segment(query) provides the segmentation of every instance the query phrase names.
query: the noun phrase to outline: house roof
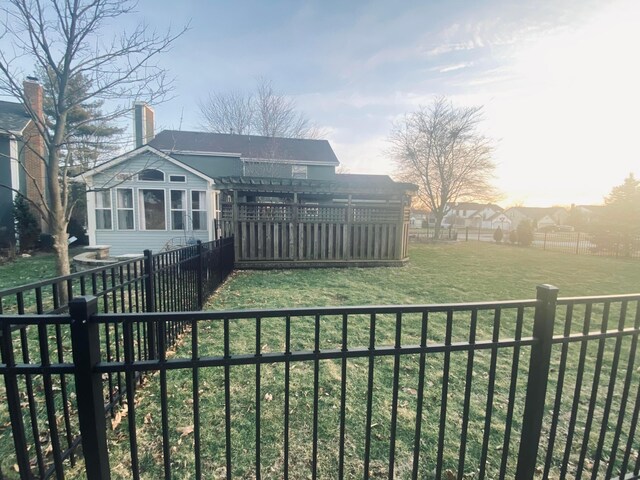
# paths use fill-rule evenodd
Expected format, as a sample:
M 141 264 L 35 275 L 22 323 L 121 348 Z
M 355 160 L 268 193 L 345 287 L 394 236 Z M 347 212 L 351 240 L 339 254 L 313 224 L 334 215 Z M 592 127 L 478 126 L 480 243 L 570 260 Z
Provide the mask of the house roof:
M 490 208 L 495 210 L 502 211 L 502 207 L 497 205 L 488 203 L 484 204 L 485 203 L 465 202 L 458 202 L 453 208 L 457 210 L 481 210 L 485 208 Z
M 413 184 L 394 182 L 388 175 L 350 174 L 336 174 L 335 178 L 337 182 L 348 184 L 355 186 L 368 186 L 371 188 L 387 187 L 400 184 L 403 185 L 413 185 Z
M 0 134 L 5 134 L 9 133 L 14 134 L 20 134 L 25 127 L 27 126 L 31 119 L 24 106 L 20 103 L 4 101 L 0 101 Z
M 300 139 L 257 136 L 169 130 L 164 130 L 149 142 L 150 146 L 168 153 L 186 153 L 217 156 L 222 155 L 235 155 L 245 159 L 286 161 L 313 164 L 320 164 L 339 165 L 339 162 L 328 141 L 324 140 Z

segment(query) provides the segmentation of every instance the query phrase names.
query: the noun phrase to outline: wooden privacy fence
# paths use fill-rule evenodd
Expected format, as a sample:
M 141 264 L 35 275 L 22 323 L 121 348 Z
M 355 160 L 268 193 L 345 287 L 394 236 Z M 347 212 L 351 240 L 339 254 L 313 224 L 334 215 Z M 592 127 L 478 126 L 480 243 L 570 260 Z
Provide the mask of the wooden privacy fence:
M 381 205 L 319 205 L 287 203 L 229 203 L 222 206 L 222 227 L 224 236 L 233 235 L 236 240 L 235 253 L 237 266 L 257 266 L 261 263 L 278 264 L 289 267 L 301 262 L 318 266 L 325 264 L 337 265 L 343 263 L 365 265 L 378 265 L 383 264 L 398 265 L 406 260 L 409 226 L 409 206 L 401 204 Z

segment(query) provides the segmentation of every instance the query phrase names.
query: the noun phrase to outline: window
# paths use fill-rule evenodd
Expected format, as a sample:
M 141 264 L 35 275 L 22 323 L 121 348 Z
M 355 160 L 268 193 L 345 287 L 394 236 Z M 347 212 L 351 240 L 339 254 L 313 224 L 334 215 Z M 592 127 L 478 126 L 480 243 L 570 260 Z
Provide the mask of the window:
M 131 189 L 117 189 L 116 200 L 117 198 L 117 224 L 119 230 L 134 230 L 133 192 Z
M 180 182 L 185 183 L 186 181 L 186 176 L 184 175 L 170 175 L 169 179 L 171 183 L 172 182 Z
M 293 165 L 292 168 L 292 178 L 301 179 L 307 179 L 307 166 L 305 165 Z
M 207 230 L 206 199 L 206 192 L 202 191 L 191 191 L 191 198 L 192 224 L 193 230 Z
M 185 228 L 186 210 L 185 191 L 179 190 L 170 190 L 171 200 L 170 204 L 171 214 L 171 230 L 184 230 Z
M 139 195 L 142 212 L 141 219 L 141 229 L 150 230 L 166 230 L 165 205 L 165 191 L 158 189 L 141 189 Z
M 164 174 L 162 171 L 155 169 L 146 169 L 141 171 L 138 175 L 138 180 L 143 181 L 163 182 L 165 178 Z
M 105 190 L 95 192 L 96 198 L 96 205 L 95 209 L 96 213 L 96 229 L 105 229 L 109 230 L 112 229 L 112 221 L 111 198 L 111 190 Z

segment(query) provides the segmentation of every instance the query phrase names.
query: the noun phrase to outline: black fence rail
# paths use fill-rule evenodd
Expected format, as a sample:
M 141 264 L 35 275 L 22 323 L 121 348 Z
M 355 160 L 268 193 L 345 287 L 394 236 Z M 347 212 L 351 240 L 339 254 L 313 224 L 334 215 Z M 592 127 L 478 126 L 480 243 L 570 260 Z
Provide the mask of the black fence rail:
M 8 366 L 38 364 L 46 371 L 54 370 L 55 374 L 41 376 L 28 374 L 18 377 L 5 376 L 0 392 L 0 453 L 3 458 L 12 437 L 17 455 L 14 466 L 0 461 L 0 478 L 10 478 L 12 470 L 20 471 L 20 478 L 62 478 L 62 464 L 67 461 L 72 468 L 76 465 L 76 449 L 81 443 L 75 399 L 77 394 L 71 353 L 75 354 L 68 313 L 71 307 L 64 299 L 77 295 L 92 294 L 98 311 L 105 313 L 127 313 L 189 311 L 201 309 L 207 296 L 219 286 L 233 268 L 233 239 L 221 239 L 157 254 L 147 251 L 140 258 L 0 292 L 1 315 L 0 348 L 2 363 Z M 138 361 L 157 360 L 160 343 L 165 350 L 174 345 L 188 324 L 177 317 L 166 322 L 160 332 L 155 322 L 137 320 L 131 331 L 131 349 L 126 349 L 122 343 L 125 333 L 119 324 L 101 325 L 99 353 L 103 362 L 120 362 L 129 357 Z M 135 382 L 143 382 L 142 372 L 135 372 L 134 383 L 127 383 L 126 374 L 108 372 L 101 380 L 101 401 L 103 416 L 110 418 L 113 425 L 119 423 L 129 395 L 135 390 Z
M 154 254 L 147 249 L 139 257 L 98 268 L 77 272 L 67 276 L 49 279 L 0 291 L 0 314 L 54 314 L 68 311 L 67 300 L 76 296 L 91 295 L 100 298 L 100 311 L 104 313 L 159 311 L 187 311 L 201 308 L 203 296 L 213 291 L 233 268 L 233 238 L 229 237 L 205 243 L 199 242 L 191 246 Z
M 582 255 L 591 255 L 640 259 L 640 236 L 606 233 L 595 234 L 580 232 L 535 232 L 532 246 L 546 250 L 558 251 Z
M 640 359 L 636 354 L 640 323 L 640 294 L 557 299 L 557 288 L 540 286 L 535 300 L 442 305 L 349 307 L 213 312 L 99 314 L 97 298 L 75 298 L 69 316 L 2 316 L 2 374 L 5 380 L 14 443 L 0 462 L 4 475 L 24 478 L 46 472 L 48 458 L 56 476 L 99 478 L 118 476 L 141 478 L 175 477 L 278 478 L 533 478 L 536 471 L 546 478 L 640 478 L 637 423 L 640 412 Z M 104 418 L 108 389 L 103 378 L 121 376 L 125 398 L 115 417 Z M 70 428 L 65 427 L 55 387 L 64 375 L 70 390 Z M 29 415 L 27 378 L 46 394 L 40 417 Z M 140 355 L 139 327 L 157 332 L 157 357 Z M 25 349 L 33 354 L 24 361 L 25 345 L 18 324 L 35 326 L 39 337 Z M 58 329 L 71 341 L 69 349 L 47 344 L 51 332 Z M 167 340 L 170 324 L 188 326 L 172 348 Z M 81 432 L 84 458 L 65 455 Z M 135 391 L 136 374 L 160 372 L 145 378 L 145 389 Z M 42 467 L 32 460 L 34 448 L 44 449 Z M 106 345 L 102 331 L 113 332 Z M 106 346 L 121 353 L 109 356 Z

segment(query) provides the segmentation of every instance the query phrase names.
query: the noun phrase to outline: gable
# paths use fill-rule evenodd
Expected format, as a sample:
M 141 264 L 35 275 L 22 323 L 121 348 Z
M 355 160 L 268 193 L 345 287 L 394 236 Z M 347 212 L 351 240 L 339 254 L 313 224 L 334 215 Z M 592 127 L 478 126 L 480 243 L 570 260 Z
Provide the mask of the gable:
M 120 173 L 121 178 L 126 173 L 135 173 L 145 168 L 153 168 L 143 166 L 137 170 L 134 170 L 130 162 L 135 161 L 136 158 L 142 158 L 146 155 L 152 155 L 144 159 L 145 164 L 153 165 L 161 160 L 170 163 L 195 175 L 208 182 L 212 179 L 199 171 L 152 147 L 146 145 L 114 158 L 94 168 L 73 177 L 73 181 L 84 183 L 94 183 L 93 177 L 106 172 L 111 172 L 112 175 L 117 174 L 117 169 L 123 169 Z
M 202 187 L 213 182 L 199 173 L 194 173 L 191 169 L 170 158 L 149 150 L 141 150 L 135 155 L 129 157 L 125 160 L 114 164 L 89 176 L 88 181 L 94 188 L 108 188 L 116 186 L 127 187 L 145 185 L 185 185 Z M 147 169 L 158 170 L 164 174 L 164 180 L 157 182 L 147 182 L 138 180 L 138 173 Z M 184 177 L 185 182 L 171 182 L 171 175 Z

